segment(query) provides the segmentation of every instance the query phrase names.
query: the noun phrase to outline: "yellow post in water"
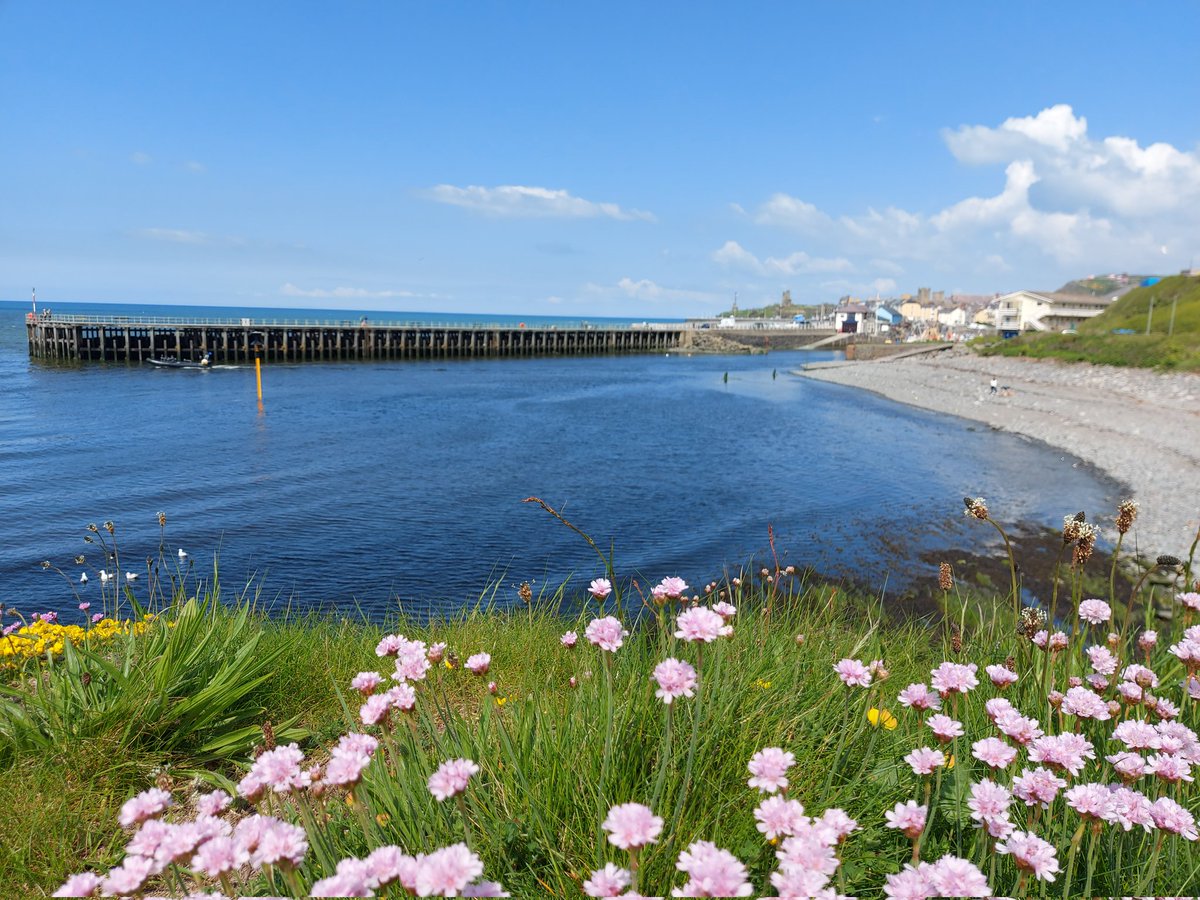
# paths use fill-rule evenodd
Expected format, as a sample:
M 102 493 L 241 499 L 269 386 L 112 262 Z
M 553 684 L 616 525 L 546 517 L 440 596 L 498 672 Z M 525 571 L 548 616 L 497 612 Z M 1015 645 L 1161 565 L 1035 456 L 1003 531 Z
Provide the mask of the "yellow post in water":
M 261 367 L 261 362 L 259 356 L 256 354 L 255 364 L 256 372 L 257 394 L 258 399 L 261 403 L 263 395 L 262 392 Z

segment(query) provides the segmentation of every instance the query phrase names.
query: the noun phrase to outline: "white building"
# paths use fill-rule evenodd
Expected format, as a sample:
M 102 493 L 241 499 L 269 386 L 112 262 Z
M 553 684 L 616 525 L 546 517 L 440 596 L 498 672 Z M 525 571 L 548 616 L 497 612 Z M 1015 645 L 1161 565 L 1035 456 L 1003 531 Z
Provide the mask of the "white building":
M 1059 332 L 1077 327 L 1080 322 L 1093 317 L 1103 311 L 1116 299 L 1116 295 L 1101 297 L 1084 294 L 1041 292 L 1022 290 L 999 297 L 995 325 L 1002 332 L 1049 331 Z

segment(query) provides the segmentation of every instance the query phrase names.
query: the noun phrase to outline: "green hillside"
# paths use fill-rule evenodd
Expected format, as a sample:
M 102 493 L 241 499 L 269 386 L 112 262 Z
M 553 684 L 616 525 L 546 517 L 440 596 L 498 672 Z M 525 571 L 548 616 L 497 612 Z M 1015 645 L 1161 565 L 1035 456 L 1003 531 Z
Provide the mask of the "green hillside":
M 1024 356 L 1111 365 L 1143 367 L 1200 372 L 1200 277 L 1171 276 L 1153 285 L 1133 289 L 1101 314 L 1082 324 L 1078 334 L 1028 334 L 1006 341 L 990 341 L 977 348 L 986 355 Z M 1149 312 L 1152 299 L 1154 304 L 1153 316 Z

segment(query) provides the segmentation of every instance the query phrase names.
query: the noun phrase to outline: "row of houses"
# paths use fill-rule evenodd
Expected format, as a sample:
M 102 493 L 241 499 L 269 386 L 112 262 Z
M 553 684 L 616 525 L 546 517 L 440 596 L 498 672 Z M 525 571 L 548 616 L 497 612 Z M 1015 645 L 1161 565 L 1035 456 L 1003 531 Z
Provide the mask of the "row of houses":
M 867 301 L 845 298 L 834 310 L 830 324 L 837 330 L 871 334 L 901 333 L 924 335 L 934 332 L 941 336 L 958 336 L 969 332 L 994 328 L 1006 337 L 1030 331 L 1074 331 L 1081 322 L 1098 315 L 1134 285 L 1130 285 L 1107 296 L 1095 296 L 1088 294 L 1021 290 L 993 297 L 951 298 L 948 305 L 924 303 L 919 299 L 907 298 L 899 302 L 882 300 Z

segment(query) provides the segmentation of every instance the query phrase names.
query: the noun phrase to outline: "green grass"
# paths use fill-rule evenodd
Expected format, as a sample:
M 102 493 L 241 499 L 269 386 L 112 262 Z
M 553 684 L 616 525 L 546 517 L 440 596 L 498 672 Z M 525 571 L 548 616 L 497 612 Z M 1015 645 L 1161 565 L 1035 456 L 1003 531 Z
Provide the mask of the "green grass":
M 299 875 L 305 886 L 331 873 L 339 860 L 391 842 L 417 853 L 466 839 L 485 863 L 485 877 L 501 881 L 513 896 L 580 896 L 580 882 L 605 861 L 627 864 L 627 856 L 607 843 L 599 826 L 612 804 L 645 802 L 666 820 L 661 840 L 640 857 L 643 890 L 663 894 L 682 883 L 674 861 L 692 841 L 710 839 L 745 862 L 757 891 L 767 891 L 776 853 L 756 829 L 753 811 L 762 798 L 746 786 L 749 757 L 764 747 L 779 746 L 797 755 L 789 793 L 813 815 L 841 807 L 861 825 L 841 849 L 840 892 L 878 897 L 884 878 L 908 861 L 912 845 L 883 822 L 886 810 L 929 789 L 936 807 L 920 855 L 929 862 L 949 853 L 979 862 L 996 893 L 1015 893 L 1019 876 L 1010 859 L 990 853 L 964 807 L 969 784 L 990 774 L 970 755 L 970 742 L 994 733 L 982 703 L 997 694 L 982 669 L 1013 656 L 1022 679 L 1004 695 L 1053 734 L 1075 727 L 1047 704 L 1040 677 L 1046 658 L 1015 634 L 1010 600 L 1000 595 L 950 592 L 938 618 L 895 621 L 871 598 L 777 574 L 779 579 L 719 586 L 738 608 L 732 637 L 707 645 L 686 644 L 673 637 L 675 609 L 650 607 L 616 654 L 605 655 L 582 637 L 595 608 L 565 619 L 557 595 L 513 611 L 475 610 L 448 622 L 372 622 L 332 617 L 267 618 L 236 599 L 207 609 L 207 633 L 192 632 L 187 645 L 215 647 L 230 634 L 272 663 L 266 680 L 243 658 L 244 687 L 230 732 L 293 721 L 309 760 L 322 762 L 330 744 L 348 730 L 362 730 L 349 680 L 358 670 L 390 671 L 373 650 L 383 633 L 401 631 L 413 639 L 444 641 L 459 661 L 484 650 L 493 658 L 486 677 L 439 665 L 419 687 L 417 711 L 385 738 L 351 806 L 336 788 L 311 801 L 323 825 L 310 831 L 311 850 Z M 158 782 L 185 802 L 201 769 L 206 780 L 234 784 L 253 758 L 234 746 L 214 756 L 212 736 L 183 740 L 162 726 L 165 710 L 136 726 L 105 716 L 96 727 L 59 729 L 52 744 L 21 743 L 0 761 L 0 892 L 5 896 L 44 896 L 73 872 L 114 866 L 127 836 L 115 823 L 123 800 Z M 1096 848 L 1084 847 L 1069 885 L 1062 873 L 1051 891 L 1079 895 L 1089 874 L 1095 894 L 1196 893 L 1200 853 L 1177 838 L 1168 840 L 1150 883 L 1141 884 L 1154 836 L 1107 826 Z M 946 747 L 957 763 L 934 779 L 919 780 L 902 760 L 906 753 L 935 739 L 895 697 L 910 682 L 928 682 L 931 669 L 945 659 L 979 664 L 981 686 L 944 710 L 962 722 L 967 736 Z M 461 755 L 481 765 L 462 806 L 433 801 L 425 781 L 441 761 Z M 666 707 L 653 695 L 652 668 L 670 655 L 693 663 L 701 674 L 696 696 Z M 842 657 L 883 660 L 891 674 L 867 690 L 843 686 L 831 668 Z M 1033 828 L 1057 847 L 1063 870 L 1076 819 L 1061 797 Z M 1162 694 L 1178 700 L 1182 666 L 1166 651 L 1186 622 L 1164 624 L 1152 664 L 1163 682 Z M 74 670 L 61 666 L 8 675 L 13 691 L 54 691 Z M 186 623 L 131 648 L 134 670 L 159 671 L 171 639 Z M 1106 723 L 1079 723 L 1101 757 L 1081 780 L 1112 781 Z M 1080 641 L 1053 663 L 1052 682 L 1064 689 L 1067 674 L 1086 672 Z M 1065 570 L 1060 611 L 1079 601 L 1086 575 Z M 246 895 L 282 894 L 284 886 L 260 875 L 237 883 Z M 172 707 L 203 694 L 205 680 L 180 678 Z M 899 723 L 895 730 L 871 726 L 866 715 L 871 706 L 889 710 Z M 298 807 L 273 799 L 272 813 L 298 819 Z M 570 627 L 580 633 L 580 646 L 568 650 L 558 639 Z M 1131 633 L 1121 655 L 1126 662 L 1141 659 Z M 1168 789 L 1190 808 L 1195 789 Z M 1012 809 L 1018 829 L 1029 824 L 1025 807 Z M 178 603 L 163 616 L 187 619 Z M 1137 607 L 1135 632 L 1150 614 Z M 124 665 L 119 646 L 109 664 Z
M 1154 285 L 1136 288 L 1122 297 L 1100 315 L 1081 324 L 1077 335 L 1043 333 L 1027 334 L 1005 341 L 976 341 L 975 346 L 985 355 L 995 355 L 1059 359 L 1063 361 L 1200 372 L 1200 277 L 1171 276 Z M 1135 334 L 1113 334 L 1116 329 L 1131 329 Z M 1152 299 L 1154 303 L 1153 317 L 1149 315 Z M 1172 327 L 1172 309 L 1174 305 L 1174 322 Z M 1148 319 L 1151 326 L 1147 335 Z

